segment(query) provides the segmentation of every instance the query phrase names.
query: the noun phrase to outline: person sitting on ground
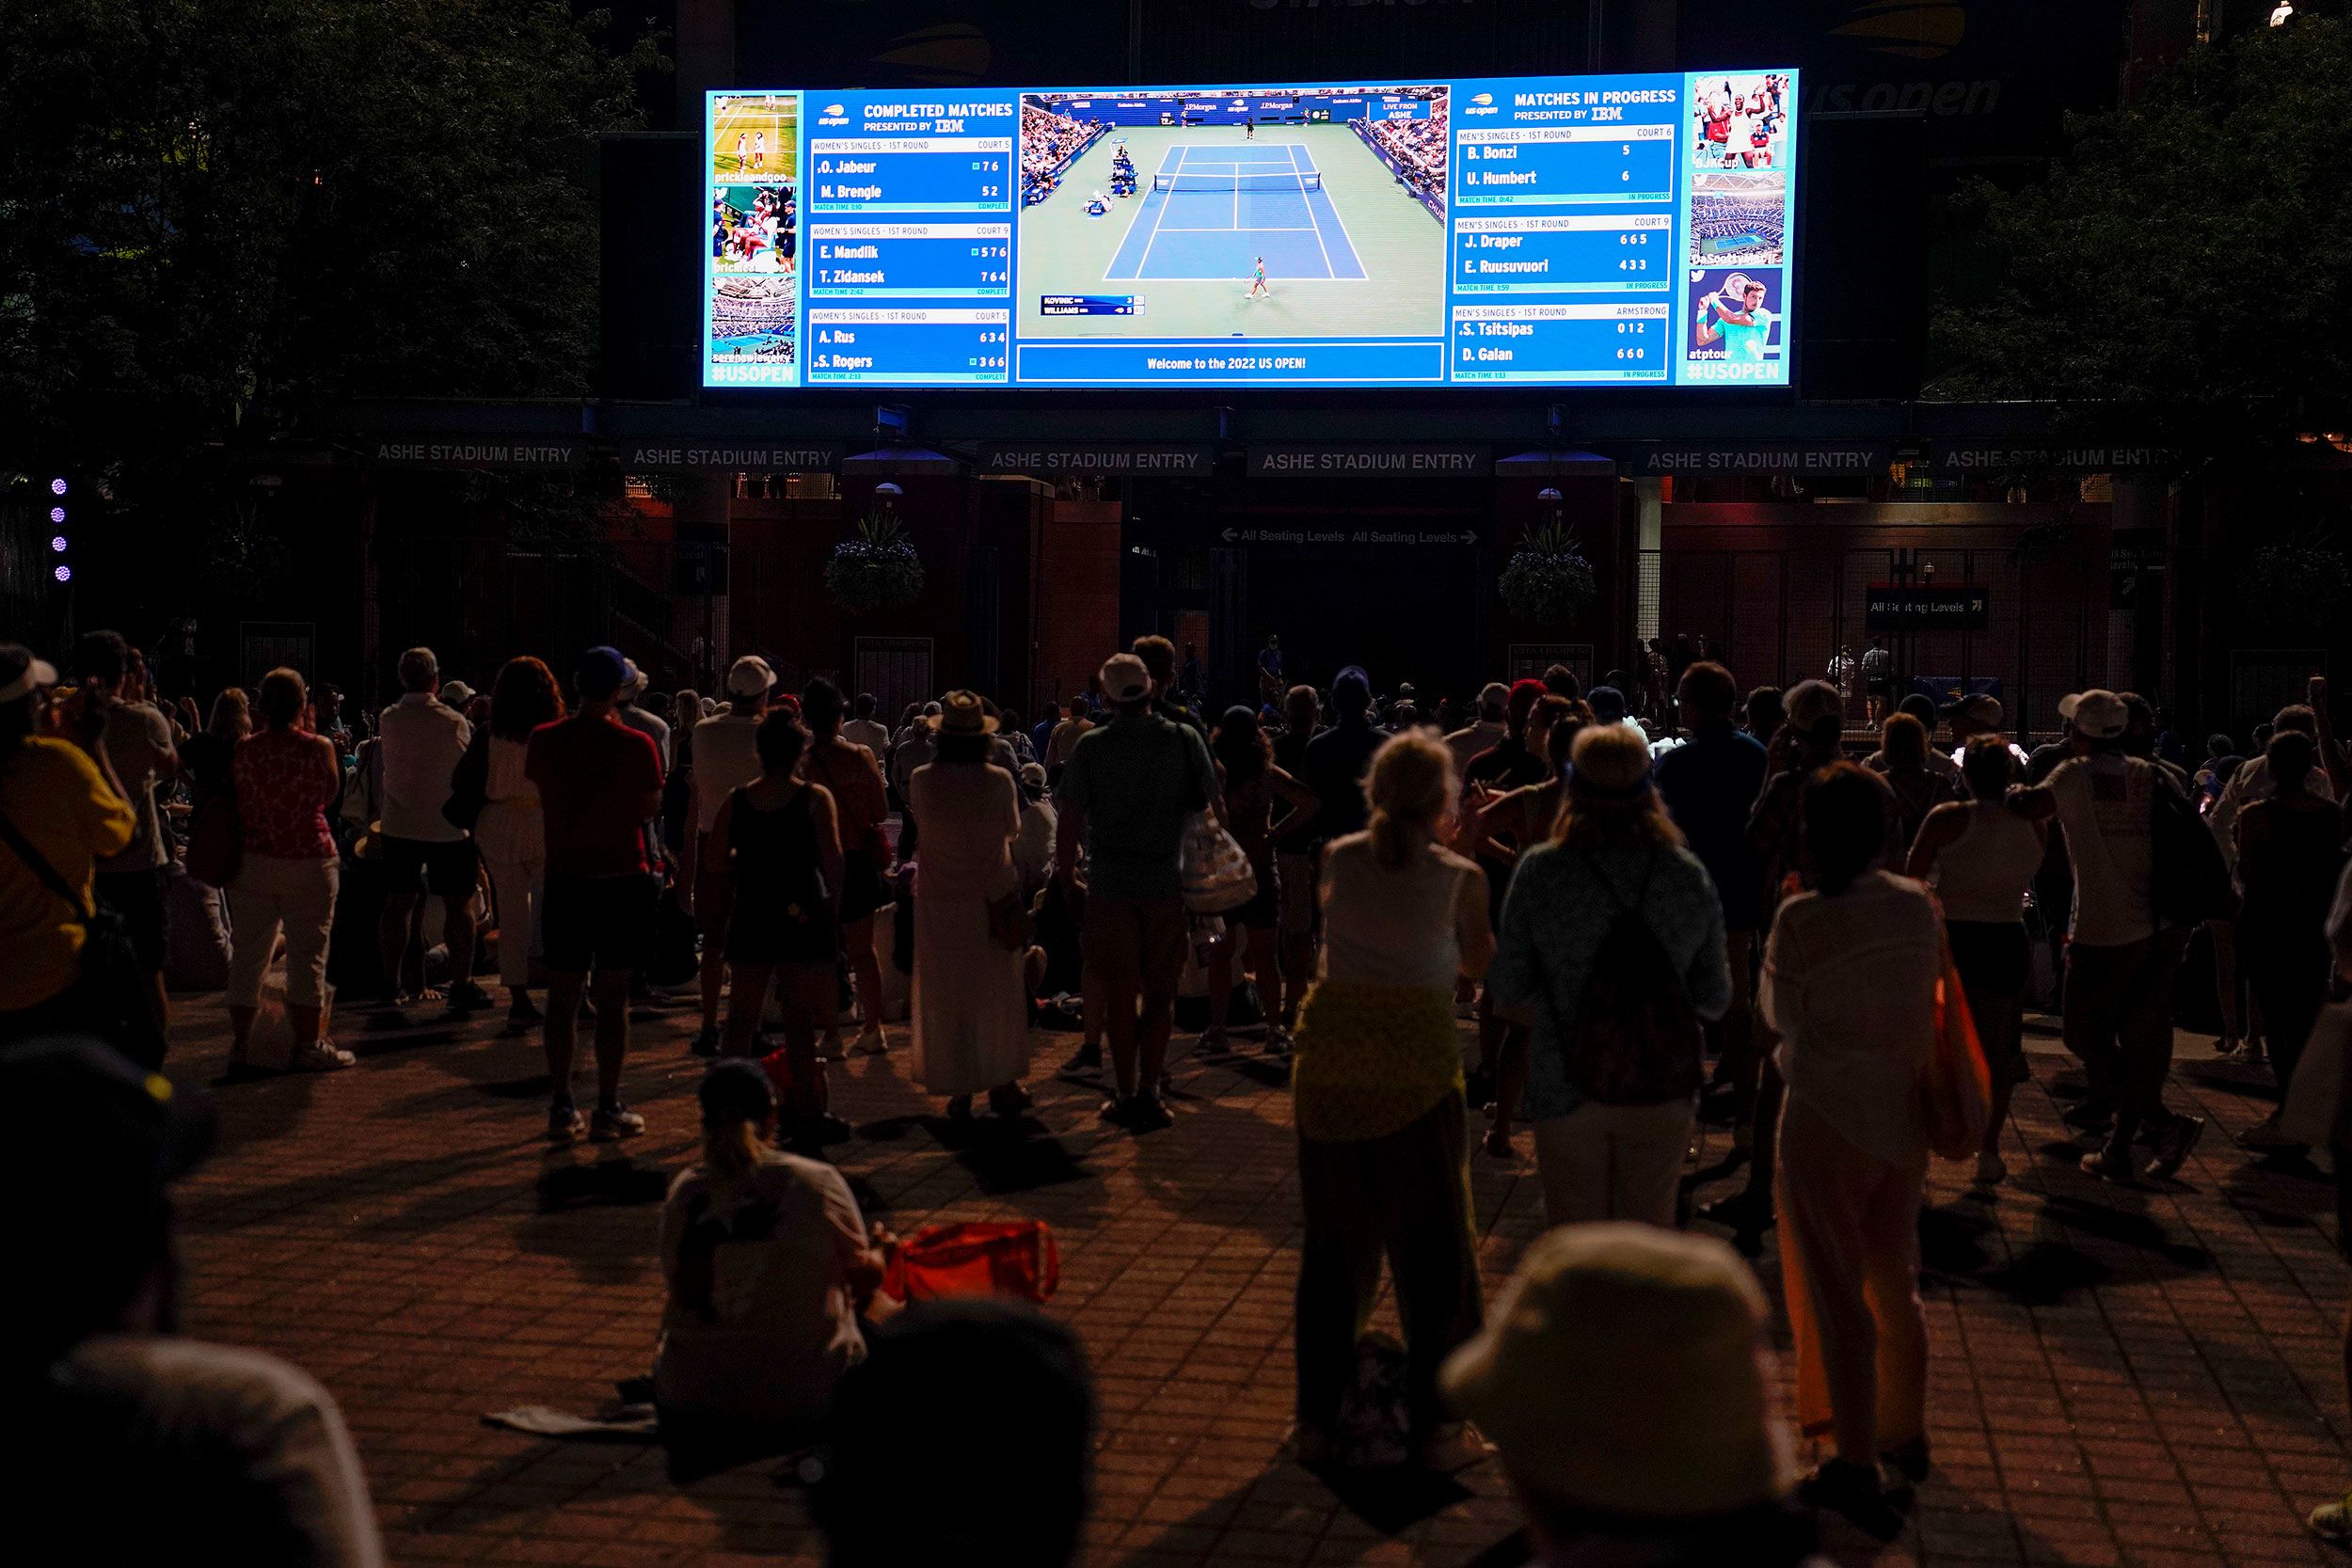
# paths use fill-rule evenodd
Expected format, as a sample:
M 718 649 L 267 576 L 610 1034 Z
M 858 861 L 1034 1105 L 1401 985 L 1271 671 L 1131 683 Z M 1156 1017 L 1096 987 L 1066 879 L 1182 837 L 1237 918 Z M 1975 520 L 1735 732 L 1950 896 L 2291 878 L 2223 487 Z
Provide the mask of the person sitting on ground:
M 712 1063 L 702 1083 L 702 1161 L 678 1173 L 661 1208 L 661 1344 L 654 1358 L 653 1386 L 663 1429 L 754 1429 L 803 1437 L 822 1427 L 842 1375 L 866 1356 L 861 1317 L 885 1314 L 894 1304 L 879 1292 L 892 1235 L 878 1225 L 869 1231 L 839 1170 L 775 1148 L 776 1093 L 757 1062 L 731 1059 Z
M 210 1151 L 215 1122 L 203 1093 L 144 1071 L 95 1038 L 52 1037 L 0 1049 L 0 1092 L 20 1119 L 0 1156 L 8 1190 L 22 1195 L 51 1190 L 70 1171 L 71 1200 L 10 1202 L 0 1219 L 0 1243 L 22 1287 L 0 1292 L 0 1336 L 12 1418 L 31 1435 L 9 1463 L 8 1560 L 29 1564 L 161 1563 L 200 1558 L 252 1568 L 379 1568 L 385 1559 L 364 1475 L 339 1410 L 329 1394 L 293 1365 L 258 1352 L 205 1342 L 178 1333 L 183 1274 L 168 1188 Z
M 1065 1568 L 1075 1560 L 1089 1504 L 1097 1412 L 1084 1352 L 1071 1330 L 1020 1301 L 969 1297 L 921 1303 L 879 1325 L 867 1337 L 867 1355 L 843 1376 L 836 1390 L 827 1469 L 809 1497 L 811 1513 L 826 1538 L 828 1568 L 909 1568 L 913 1565 L 1000 1563 L 1026 1568 Z M 910 1419 L 910 1413 L 935 1407 L 946 1389 L 987 1421 Z
M 1448 1402 L 1495 1444 L 1535 1553 L 1529 1568 L 1827 1568 L 1814 1554 L 1815 1524 L 1791 1499 L 1794 1471 L 1792 1434 L 1773 1410 L 1775 1372 L 1767 1337 L 1771 1309 L 1753 1274 L 1718 1240 L 1613 1222 L 1558 1227 L 1532 1244 L 1483 1332 L 1450 1356 L 1441 1375 Z

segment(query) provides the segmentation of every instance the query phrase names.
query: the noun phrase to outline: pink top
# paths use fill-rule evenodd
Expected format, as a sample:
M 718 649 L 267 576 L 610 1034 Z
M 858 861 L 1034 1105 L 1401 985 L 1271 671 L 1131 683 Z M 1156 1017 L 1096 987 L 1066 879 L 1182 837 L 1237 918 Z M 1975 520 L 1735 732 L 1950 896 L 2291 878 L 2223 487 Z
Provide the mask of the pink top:
M 232 756 L 231 769 L 246 854 L 294 860 L 326 860 L 337 854 L 324 812 L 340 791 L 342 778 L 333 744 L 323 736 L 293 730 L 263 730 L 240 741 Z

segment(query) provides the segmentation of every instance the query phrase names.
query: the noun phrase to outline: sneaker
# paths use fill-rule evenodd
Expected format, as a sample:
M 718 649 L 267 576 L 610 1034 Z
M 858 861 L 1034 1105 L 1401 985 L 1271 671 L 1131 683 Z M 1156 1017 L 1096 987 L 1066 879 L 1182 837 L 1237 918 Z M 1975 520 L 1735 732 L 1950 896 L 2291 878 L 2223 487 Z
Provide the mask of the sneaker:
M 1416 1446 L 1416 1459 L 1422 1468 L 1438 1474 L 1451 1475 L 1479 1462 L 1486 1456 L 1487 1449 L 1482 1438 L 1469 1423 L 1456 1421 L 1438 1424 L 1422 1434 Z
M 620 1104 L 596 1106 L 591 1120 L 590 1138 L 596 1142 L 613 1142 L 642 1134 L 646 1125 L 644 1117 Z
M 290 1060 L 289 1069 L 298 1071 L 334 1071 L 356 1066 L 357 1057 L 352 1052 L 335 1046 L 331 1041 L 322 1039 L 295 1052 Z
M 847 1053 L 838 1031 L 829 1031 L 820 1039 L 816 1050 L 816 1059 L 820 1062 L 839 1062 L 847 1060 Z
M 2136 1174 L 2127 1156 L 2107 1148 L 2103 1148 L 2082 1156 L 2079 1167 L 2086 1173 L 2105 1180 L 2123 1184 L 2132 1184 Z
M 2177 1173 L 2204 1132 L 2207 1122 L 2201 1117 L 2185 1115 L 2173 1118 L 2153 1139 L 2154 1152 L 2145 1166 L 2146 1175 L 2154 1180 L 2169 1180 Z
M 495 998 L 476 981 L 467 980 L 447 990 L 445 1001 L 448 1010 L 461 1012 L 486 1009 L 495 1006 Z
M 1175 1117 L 1157 1095 L 1138 1095 L 1134 1101 L 1129 1125 L 1131 1130 L 1139 1132 L 1165 1129 L 1172 1126 Z
M 548 1136 L 551 1141 L 568 1143 L 586 1135 L 588 1129 L 586 1120 L 572 1101 L 562 1100 L 550 1102 L 548 1118 Z
M 861 1054 L 877 1055 L 886 1053 L 890 1049 L 884 1030 L 879 1023 L 868 1023 L 860 1031 L 851 1049 Z
M 1061 1068 L 1060 1071 L 1070 1073 L 1099 1071 L 1103 1065 L 1102 1046 L 1098 1044 L 1084 1044 Z
M 1976 1164 L 1974 1176 L 1975 1184 L 1981 1187 L 1997 1186 L 2005 1180 L 2008 1174 L 2006 1164 L 1997 1153 L 1988 1150 L 1979 1153 Z
M 1834 1457 L 1822 1463 L 1799 1484 L 1798 1497 L 1809 1508 L 1834 1510 L 1878 1541 L 1889 1541 L 1901 1532 L 1902 1519 L 1886 1498 L 1875 1468 Z
M 719 1054 L 721 1047 L 721 1031 L 714 1027 L 704 1027 L 699 1030 L 690 1045 L 690 1053 L 697 1057 L 711 1058 Z
M 2352 1493 L 2343 1497 L 2313 1509 L 2306 1519 L 2307 1528 L 2319 1539 L 2341 1545 L 2352 1544 Z
M 1023 1085 L 1013 1083 L 999 1086 L 990 1091 L 989 1100 L 992 1111 L 1000 1117 L 1016 1116 L 1030 1108 L 1034 1099 Z

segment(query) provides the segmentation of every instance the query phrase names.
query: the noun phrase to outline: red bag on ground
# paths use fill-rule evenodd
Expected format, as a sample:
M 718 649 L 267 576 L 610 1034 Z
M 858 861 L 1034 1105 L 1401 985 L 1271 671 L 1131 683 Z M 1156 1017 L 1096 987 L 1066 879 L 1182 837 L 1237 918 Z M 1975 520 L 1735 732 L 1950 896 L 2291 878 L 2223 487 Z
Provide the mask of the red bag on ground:
M 793 1077 L 785 1050 L 780 1048 L 760 1058 L 760 1065 L 767 1076 L 778 1106 L 788 1104 Z
M 1973 1158 L 1980 1149 L 1992 1111 L 1991 1073 L 1947 942 L 1936 994 L 1936 1039 L 1920 1075 L 1919 1101 L 1928 1144 L 1935 1154 L 1949 1161 Z
M 1058 1282 L 1058 1250 L 1050 1227 L 1040 1220 L 1015 1222 L 962 1223 L 926 1227 L 899 1245 L 888 1263 L 882 1290 L 903 1302 L 965 1295 L 1008 1295 L 1041 1303 L 1055 1292 Z

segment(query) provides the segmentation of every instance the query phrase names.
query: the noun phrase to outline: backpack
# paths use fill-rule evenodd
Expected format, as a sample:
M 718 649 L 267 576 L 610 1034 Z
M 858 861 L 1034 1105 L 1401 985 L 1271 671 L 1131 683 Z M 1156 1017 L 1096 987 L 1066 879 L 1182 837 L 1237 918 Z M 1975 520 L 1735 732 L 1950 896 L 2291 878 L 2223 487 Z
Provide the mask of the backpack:
M 2160 924 L 2192 928 L 2209 920 L 2233 918 L 2240 904 L 2232 875 L 2214 833 L 2187 799 L 2158 777 L 2151 782 L 2151 809 L 2153 906 Z
M 1651 1105 L 1690 1098 L 1701 1085 L 1703 1032 L 1683 978 L 1643 912 L 1647 888 L 1657 863 L 1654 850 L 1639 891 L 1628 901 L 1588 857 L 1588 867 L 1620 911 L 1593 958 L 1566 1055 L 1568 1080 L 1584 1098 L 1604 1105 Z

